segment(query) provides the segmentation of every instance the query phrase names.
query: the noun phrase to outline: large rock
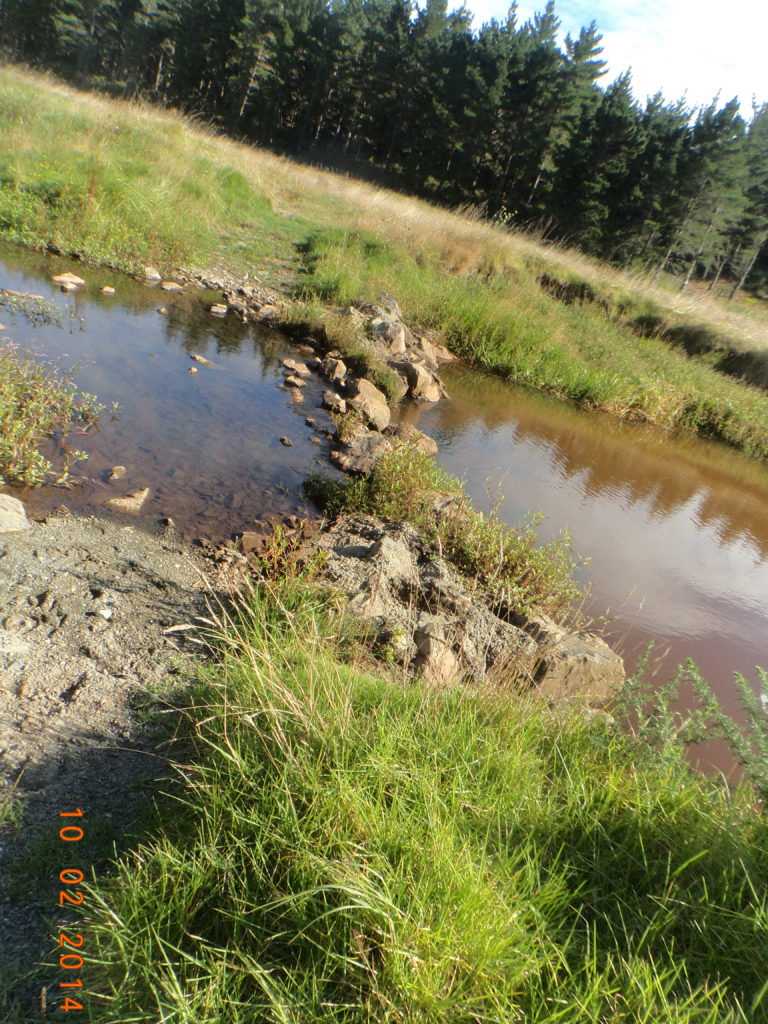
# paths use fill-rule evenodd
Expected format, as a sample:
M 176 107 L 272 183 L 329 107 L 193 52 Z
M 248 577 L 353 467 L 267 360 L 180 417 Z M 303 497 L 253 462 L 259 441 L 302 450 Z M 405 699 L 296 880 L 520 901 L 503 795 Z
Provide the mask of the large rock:
M 343 471 L 351 473 L 367 474 L 373 471 L 378 460 L 384 455 L 392 451 L 394 446 L 390 439 L 375 431 L 369 431 L 347 443 L 343 449 L 330 453 L 331 461 Z
M 408 669 L 439 685 L 449 685 L 468 675 L 476 682 L 491 681 L 500 685 L 519 685 L 529 680 L 536 653 L 536 643 L 517 627 L 496 617 L 484 603 L 476 600 L 465 583 L 449 565 L 433 553 L 410 524 L 386 522 L 370 516 L 350 516 L 340 520 L 315 543 L 327 556 L 322 572 L 327 582 L 348 596 L 350 613 L 372 623 L 376 635 Z
M 32 525 L 27 518 L 24 507 L 21 501 L 8 495 L 0 494 L 0 533 L 18 532 L 29 529 Z
M 370 382 L 364 379 L 354 381 L 349 390 L 349 405 L 363 415 L 372 425 L 375 429 L 381 431 L 389 425 L 391 417 L 390 411 L 386 396 Z
M 398 372 L 402 373 L 408 382 L 410 396 L 414 399 L 435 403 L 445 396 L 445 390 L 437 375 L 421 362 L 401 362 L 394 365 Z
M 347 516 L 338 521 L 314 542 L 327 555 L 322 571 L 326 581 L 348 597 L 348 612 L 371 623 L 372 633 L 408 671 L 421 675 L 427 682 L 443 686 L 464 680 L 532 691 L 553 702 L 575 700 L 584 705 L 603 705 L 624 681 L 623 661 L 597 636 L 572 634 L 545 616 L 515 619 L 506 607 L 493 608 L 483 595 L 431 549 L 410 524 L 388 522 L 369 516 Z
M 558 701 L 574 699 L 591 704 L 606 704 L 624 684 L 626 676 L 623 660 L 599 637 L 593 634 L 569 631 L 542 614 L 528 618 L 517 618 L 517 622 L 538 644 L 537 663 L 534 670 L 534 683 L 539 696 Z

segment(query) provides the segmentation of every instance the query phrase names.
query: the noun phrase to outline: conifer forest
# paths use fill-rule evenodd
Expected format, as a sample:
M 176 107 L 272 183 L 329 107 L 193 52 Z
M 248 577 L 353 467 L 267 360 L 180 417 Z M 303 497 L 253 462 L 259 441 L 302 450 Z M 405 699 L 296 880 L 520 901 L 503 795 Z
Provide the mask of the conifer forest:
M 501 224 L 536 230 L 545 240 L 562 242 L 617 265 L 675 274 L 683 285 L 694 279 L 730 289 L 766 287 L 768 273 L 768 105 L 754 108 L 749 122 L 740 116 L 738 99 L 714 99 L 708 107 L 692 109 L 682 100 L 657 95 L 640 102 L 633 96 L 629 71 L 606 83 L 599 28 L 594 22 L 561 42 L 555 5 L 550 1 L 532 21 L 521 22 L 513 3 L 506 20 L 473 29 L 469 11 L 447 12 L 447 0 L 428 0 L 423 10 L 405 0 L 0 0 L 0 56 L 54 73 L 75 84 L 174 107 L 199 116 L 238 139 L 374 181 L 448 206 L 474 208 Z

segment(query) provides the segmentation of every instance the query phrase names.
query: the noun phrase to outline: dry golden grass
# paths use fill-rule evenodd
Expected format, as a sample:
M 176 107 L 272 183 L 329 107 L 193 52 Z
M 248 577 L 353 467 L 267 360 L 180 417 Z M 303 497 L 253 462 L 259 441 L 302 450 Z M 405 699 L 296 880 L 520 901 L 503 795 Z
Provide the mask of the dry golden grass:
M 21 84 L 37 86 L 102 124 L 118 117 L 123 124 L 146 130 L 151 124 L 168 142 L 163 158 L 163 172 L 170 176 L 193 156 L 239 170 L 254 188 L 267 197 L 275 213 L 351 230 L 376 232 L 414 252 L 426 249 L 438 252 L 444 271 L 464 277 L 486 266 L 507 272 L 546 273 L 566 281 L 584 281 L 601 294 L 621 293 L 641 302 L 652 303 L 671 323 L 702 323 L 724 336 L 735 350 L 768 348 L 768 313 L 761 303 L 729 302 L 695 286 L 682 293 L 673 278 L 653 283 L 649 277 L 621 271 L 562 246 L 544 243 L 529 234 L 494 226 L 473 210 L 453 212 L 363 181 L 299 163 L 223 137 L 200 120 L 140 103 L 118 101 L 76 90 L 45 75 L 6 66 L 2 75 Z M 81 140 L 79 146 L 102 144 L 95 132 Z

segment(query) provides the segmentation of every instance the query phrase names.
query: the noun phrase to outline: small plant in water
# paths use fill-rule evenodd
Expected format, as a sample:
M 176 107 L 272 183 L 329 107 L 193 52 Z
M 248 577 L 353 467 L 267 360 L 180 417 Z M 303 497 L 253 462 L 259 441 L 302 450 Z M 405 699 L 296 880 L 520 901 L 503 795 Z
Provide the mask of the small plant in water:
M 65 481 L 73 464 L 87 458 L 87 453 L 77 449 L 62 451 L 62 467 L 58 471 L 52 461 L 43 454 L 39 447 L 46 441 L 54 440 L 63 441 L 76 427 L 86 430 L 96 424 L 105 407 L 93 395 L 79 391 L 69 378 L 54 368 L 35 361 L 31 356 L 20 353 L 13 345 L 0 346 L 0 484 L 19 484 L 36 487 L 54 477 L 58 483 Z M 117 406 L 112 406 L 113 415 L 117 413 Z

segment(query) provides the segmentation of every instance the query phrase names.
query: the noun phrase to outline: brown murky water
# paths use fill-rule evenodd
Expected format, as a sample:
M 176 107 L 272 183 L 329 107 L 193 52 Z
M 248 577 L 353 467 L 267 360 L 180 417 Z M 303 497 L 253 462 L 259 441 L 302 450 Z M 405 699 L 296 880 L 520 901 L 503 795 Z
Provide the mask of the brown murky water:
M 464 480 L 475 502 L 487 509 L 503 494 L 498 510 L 505 520 L 516 523 L 532 509 L 544 513 L 540 534 L 549 539 L 567 528 L 575 551 L 590 562 L 582 577 L 591 587 L 585 613 L 597 619 L 609 613 L 604 631 L 632 665 L 653 640 L 659 681 L 667 681 L 677 666 L 692 657 L 718 693 L 730 714 L 742 717 L 733 675 L 737 670 L 756 683 L 755 665 L 768 666 L 768 468 L 724 447 L 689 437 L 673 438 L 654 429 L 629 425 L 510 387 L 492 376 L 456 367 L 443 370 L 451 402 L 410 416 L 439 442 L 441 465 Z M 730 759 L 720 746 L 710 745 L 701 750 L 701 763 L 729 767 Z
M 663 653 L 659 679 L 665 680 L 687 657 L 695 659 L 732 713 L 739 713 L 733 671 L 755 680 L 754 665 L 768 666 L 768 469 L 720 446 L 625 424 L 509 387 L 492 376 L 459 367 L 443 368 L 451 400 L 434 407 L 412 407 L 403 414 L 439 441 L 441 465 L 464 480 L 476 503 L 488 509 L 501 492 L 500 514 L 514 524 L 531 512 L 543 512 L 542 537 L 554 537 L 567 527 L 577 554 L 591 561 L 581 577 L 591 588 L 586 612 L 597 619 L 608 611 L 607 631 L 631 663 L 651 639 Z M 67 365 L 81 363 L 75 381 L 105 402 L 118 401 L 123 409 L 116 423 L 105 417 L 97 434 L 73 439 L 91 455 L 76 471 L 86 482 L 71 492 L 49 487 L 23 496 L 34 513 L 63 502 L 73 509 L 88 509 L 117 493 L 148 485 L 153 493 L 145 511 L 172 517 L 187 536 L 224 539 L 245 528 L 253 518 L 269 511 L 296 511 L 302 508 L 301 480 L 318 467 L 331 474 L 325 437 L 319 446 L 309 439 L 331 423 L 319 406 L 323 383 L 312 379 L 299 406 L 281 389 L 281 358 L 296 352 L 279 334 L 212 317 L 202 294 L 193 291 L 177 298 L 109 273 L 85 268 L 89 288 L 67 297 L 50 285 L 50 276 L 68 264 L 6 248 L 0 251 L 0 286 L 47 295 L 61 308 L 61 326 L 36 327 L 0 306 L 1 335 Z M 204 355 L 217 365 L 189 376 L 192 352 Z M 705 750 L 703 760 L 727 767 L 730 759 L 718 748 Z M 108 483 L 109 468 L 125 464 L 129 475 L 118 484 Z M 113 284 L 118 294 L 109 300 L 99 294 L 102 284 Z M 317 418 L 315 430 L 305 424 L 305 415 Z M 290 437 L 293 446 L 282 446 L 280 436 Z

